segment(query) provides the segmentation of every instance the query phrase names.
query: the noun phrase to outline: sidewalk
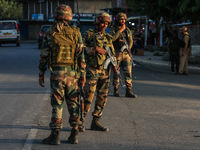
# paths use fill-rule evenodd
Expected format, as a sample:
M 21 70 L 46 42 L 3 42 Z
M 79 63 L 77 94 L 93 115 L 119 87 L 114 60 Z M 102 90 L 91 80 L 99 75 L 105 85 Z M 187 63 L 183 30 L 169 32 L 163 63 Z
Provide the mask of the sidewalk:
M 169 61 L 166 61 L 162 60 L 162 56 L 154 56 L 154 52 L 144 51 L 144 56 L 140 56 L 134 55 L 134 59 L 135 63 L 140 65 L 148 69 L 153 70 L 160 71 L 171 72 L 171 70 L 170 66 Z M 189 73 L 196 73 L 200 74 L 200 64 L 199 67 L 189 64 Z

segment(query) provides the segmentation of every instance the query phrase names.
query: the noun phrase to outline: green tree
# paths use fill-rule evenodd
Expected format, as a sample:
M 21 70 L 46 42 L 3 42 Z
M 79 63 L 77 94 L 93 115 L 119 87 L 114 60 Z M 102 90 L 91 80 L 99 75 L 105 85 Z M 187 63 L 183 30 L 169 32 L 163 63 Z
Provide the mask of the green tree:
M 21 19 L 23 17 L 22 12 L 23 14 L 23 9 L 22 4 L 20 4 L 11 0 L 7 1 L 9 0 L 0 0 L 0 19 Z
M 160 17 L 163 17 L 166 22 L 176 23 L 178 22 L 190 20 L 192 23 L 199 23 L 200 21 L 200 16 L 198 15 L 200 12 L 200 1 L 198 0 L 127 0 L 128 5 L 132 8 L 132 11 L 136 13 L 140 13 L 141 15 L 145 15 L 152 19 L 156 20 L 158 22 L 160 19 Z

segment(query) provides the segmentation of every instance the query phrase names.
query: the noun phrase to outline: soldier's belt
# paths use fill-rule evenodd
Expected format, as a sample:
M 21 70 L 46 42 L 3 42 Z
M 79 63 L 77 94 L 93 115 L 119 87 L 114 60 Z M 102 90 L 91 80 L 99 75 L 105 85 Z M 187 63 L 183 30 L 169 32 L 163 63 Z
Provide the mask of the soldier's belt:
M 53 66 L 52 69 L 55 70 L 61 70 L 66 71 L 64 70 L 72 69 L 72 66 Z

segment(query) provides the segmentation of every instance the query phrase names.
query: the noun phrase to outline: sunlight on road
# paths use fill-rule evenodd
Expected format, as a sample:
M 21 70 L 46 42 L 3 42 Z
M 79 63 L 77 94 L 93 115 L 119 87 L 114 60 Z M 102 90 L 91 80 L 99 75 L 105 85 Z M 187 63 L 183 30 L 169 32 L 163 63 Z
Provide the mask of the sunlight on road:
M 153 85 L 168 86 L 177 87 L 191 89 L 200 89 L 200 86 L 195 85 L 191 85 L 182 83 L 183 84 L 178 83 L 166 82 L 155 81 L 151 81 L 141 80 L 143 81 L 138 80 L 134 82 L 136 83 L 149 85 Z

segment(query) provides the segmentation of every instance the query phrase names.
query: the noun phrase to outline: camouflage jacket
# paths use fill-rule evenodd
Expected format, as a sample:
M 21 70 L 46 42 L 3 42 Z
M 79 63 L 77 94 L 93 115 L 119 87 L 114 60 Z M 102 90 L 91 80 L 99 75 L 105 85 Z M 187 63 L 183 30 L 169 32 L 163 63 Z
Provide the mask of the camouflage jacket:
M 107 58 L 107 54 L 101 55 L 103 54 L 100 54 L 95 51 L 95 47 L 105 48 L 104 47 L 104 45 L 110 48 L 110 49 L 113 54 L 114 57 L 115 55 L 115 53 L 112 41 L 112 36 L 104 31 L 102 34 L 99 33 L 95 30 L 91 29 L 87 31 L 83 34 L 83 41 L 85 48 L 85 53 L 87 65 L 88 65 L 95 68 L 102 68 L 103 64 L 104 66 L 105 61 Z
M 133 45 L 133 41 L 132 34 L 129 28 L 127 26 L 126 28 L 122 33 L 118 30 L 120 30 L 118 26 L 112 26 L 110 29 L 110 33 L 113 37 L 113 44 L 116 52 L 120 52 L 120 51 L 124 44 L 123 38 L 124 37 L 126 39 L 129 49 L 131 49 Z M 123 42 L 121 42 L 122 40 Z
M 46 70 L 47 70 L 47 64 L 50 69 L 52 72 L 50 61 L 50 54 L 52 51 L 52 41 L 51 43 L 52 34 L 55 32 L 59 32 L 57 31 L 56 30 L 55 25 L 51 25 L 53 26 L 44 34 L 44 39 L 42 45 L 42 47 L 40 55 L 39 65 L 38 67 L 40 72 L 39 75 L 44 75 Z M 85 70 L 86 66 L 85 61 L 84 50 L 82 49 L 83 45 L 82 38 L 80 31 L 78 29 L 79 35 L 78 42 L 76 46 L 76 58 L 78 61 L 76 65 L 78 66 L 77 70 L 81 77 L 85 77 L 86 76 L 86 72 Z M 68 24 L 63 24 L 66 25 L 68 26 Z M 72 28 L 76 28 L 77 29 L 76 27 L 72 27 Z M 75 68 L 74 66 L 74 70 L 76 70 Z M 62 31 L 62 28 L 61 29 Z M 53 31 L 50 31 L 51 30 Z

